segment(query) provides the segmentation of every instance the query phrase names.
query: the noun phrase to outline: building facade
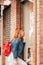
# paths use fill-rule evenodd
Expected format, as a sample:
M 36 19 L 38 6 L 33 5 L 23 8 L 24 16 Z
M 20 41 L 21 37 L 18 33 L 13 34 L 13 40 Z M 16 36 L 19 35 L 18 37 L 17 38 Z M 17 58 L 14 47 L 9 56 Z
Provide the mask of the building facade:
M 2 26 L 3 24 L 3 18 L 2 11 L 3 9 L 2 0 L 0 0 L 0 61 L 1 65 L 2 65 L 2 50 L 1 52 L 2 48 L 2 41 L 3 43 L 2 39 L 3 31 L 2 32 L 3 28 Z
M 16 28 L 20 27 L 24 29 L 26 37 L 26 43 L 24 53 L 24 60 L 26 60 L 28 55 L 28 48 L 31 48 L 31 63 L 32 61 L 31 65 L 43 65 L 43 0 L 28 0 L 30 1 L 23 0 L 19 1 L 21 0 L 12 0 L 10 5 L 9 5 L 6 7 L 5 8 L 3 11 L 3 18 L 2 16 L 3 21 L 0 21 L 0 23 L 2 23 L 0 28 L 1 30 L 1 32 L 2 36 L 0 40 L 2 45 L 3 42 L 4 44 L 4 42 L 12 39 Z M 2 54 L 2 65 L 5 65 L 6 61 L 6 59 Z M 2 33 L 3 31 L 3 35 Z

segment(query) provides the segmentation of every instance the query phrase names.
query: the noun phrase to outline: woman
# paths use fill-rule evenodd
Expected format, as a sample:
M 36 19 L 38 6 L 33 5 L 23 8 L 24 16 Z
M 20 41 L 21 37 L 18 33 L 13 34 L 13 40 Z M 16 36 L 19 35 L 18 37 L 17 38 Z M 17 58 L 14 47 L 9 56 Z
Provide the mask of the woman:
M 20 42 L 19 47 L 18 50 L 19 48 L 18 54 L 19 52 L 19 57 L 23 59 L 24 59 L 24 52 L 25 40 L 25 34 L 23 30 L 24 29 L 20 29 L 18 36 L 19 40 L 20 38 L 21 44 Z M 21 53 L 21 54 L 20 55 L 20 53 Z
M 20 57 L 22 53 L 23 49 L 23 43 L 24 31 L 21 29 L 16 29 L 15 33 L 14 38 L 11 43 L 12 50 L 14 59 L 14 65 L 18 65 L 18 57 Z

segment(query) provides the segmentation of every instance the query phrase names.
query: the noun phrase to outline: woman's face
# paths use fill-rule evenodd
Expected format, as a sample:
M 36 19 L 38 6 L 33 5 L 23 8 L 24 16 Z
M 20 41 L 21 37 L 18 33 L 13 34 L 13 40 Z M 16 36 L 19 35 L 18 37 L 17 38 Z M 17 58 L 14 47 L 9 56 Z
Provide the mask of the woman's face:
M 15 36 L 17 39 L 18 35 L 18 29 L 17 31 L 16 29 L 14 37 Z
M 24 34 L 24 31 L 22 30 L 20 30 L 18 36 L 18 38 L 23 38 Z

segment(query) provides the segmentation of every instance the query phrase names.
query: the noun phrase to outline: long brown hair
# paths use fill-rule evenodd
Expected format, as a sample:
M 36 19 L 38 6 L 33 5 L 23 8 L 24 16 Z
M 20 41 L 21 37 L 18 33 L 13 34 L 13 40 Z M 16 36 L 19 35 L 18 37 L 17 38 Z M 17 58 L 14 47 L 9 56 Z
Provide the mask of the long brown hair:
M 18 38 L 18 35 L 20 30 L 21 29 L 17 28 L 15 30 L 14 38 Z
M 23 38 L 24 34 L 24 30 L 20 28 L 16 28 L 15 31 L 15 33 L 13 39 L 15 38 L 19 38 L 19 39 Z M 22 35 L 22 33 L 23 33 L 23 34 Z

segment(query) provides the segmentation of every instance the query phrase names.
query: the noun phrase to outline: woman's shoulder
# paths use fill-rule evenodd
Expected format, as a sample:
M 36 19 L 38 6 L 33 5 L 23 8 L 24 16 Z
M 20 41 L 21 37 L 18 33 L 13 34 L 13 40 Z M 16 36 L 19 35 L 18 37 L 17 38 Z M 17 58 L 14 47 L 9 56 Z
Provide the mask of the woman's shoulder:
M 21 41 L 17 38 L 16 38 L 14 39 L 13 39 L 12 43 L 15 42 L 16 43 Z

